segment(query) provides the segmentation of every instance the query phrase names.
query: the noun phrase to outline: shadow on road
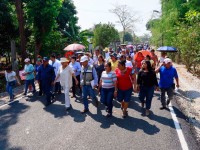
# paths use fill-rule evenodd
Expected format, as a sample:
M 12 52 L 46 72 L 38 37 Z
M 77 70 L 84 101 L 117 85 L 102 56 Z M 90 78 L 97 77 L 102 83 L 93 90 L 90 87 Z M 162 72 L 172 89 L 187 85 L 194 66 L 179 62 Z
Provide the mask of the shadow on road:
M 5 106 L 5 109 L 0 109 L 0 150 L 9 149 L 13 149 L 9 143 L 9 139 L 10 137 L 9 132 L 9 128 L 13 125 L 17 124 L 18 120 L 18 118 L 21 114 L 26 112 L 28 110 L 29 106 L 23 104 L 18 101 L 12 103 L 7 106 L 9 107 Z M 19 149 L 23 149 L 24 148 L 14 146 L 16 147 L 13 148 L 17 150 Z

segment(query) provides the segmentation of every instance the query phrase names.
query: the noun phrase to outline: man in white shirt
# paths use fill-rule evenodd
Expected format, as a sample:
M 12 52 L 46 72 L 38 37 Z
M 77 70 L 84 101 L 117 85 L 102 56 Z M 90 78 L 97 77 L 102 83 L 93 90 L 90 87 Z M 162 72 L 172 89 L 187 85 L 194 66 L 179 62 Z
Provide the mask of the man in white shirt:
M 50 57 L 49 64 L 50 65 L 54 68 L 55 75 L 57 76 L 58 72 L 59 69 L 61 65 L 60 61 L 56 59 L 56 55 L 54 54 L 53 53 Z M 58 92 L 58 94 L 61 94 L 61 89 L 60 80 L 59 77 L 56 81 L 55 86 L 55 90 L 54 91 L 55 93 Z

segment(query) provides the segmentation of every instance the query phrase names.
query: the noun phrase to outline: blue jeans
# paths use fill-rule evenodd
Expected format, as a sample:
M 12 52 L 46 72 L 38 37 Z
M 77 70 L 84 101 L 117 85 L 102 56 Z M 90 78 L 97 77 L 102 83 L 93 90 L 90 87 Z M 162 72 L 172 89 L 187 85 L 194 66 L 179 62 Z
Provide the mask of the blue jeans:
M 142 103 L 144 103 L 144 99 L 146 98 L 146 109 L 150 109 L 151 108 L 151 104 L 154 92 L 154 86 L 150 87 L 142 86 L 140 87 L 139 98 Z
M 16 83 L 16 81 L 11 81 L 13 82 L 12 86 L 11 84 L 8 83 L 10 82 L 7 82 L 6 87 L 6 91 L 9 93 L 10 99 L 13 99 L 14 95 L 13 94 L 13 87 Z
M 33 91 L 35 91 L 35 88 L 34 79 L 30 80 L 26 80 L 25 83 L 25 94 L 24 92 L 25 96 L 27 94 L 28 86 L 31 84 L 33 88 Z
M 108 113 L 112 114 L 113 102 L 114 94 L 114 90 L 116 89 L 112 88 L 106 89 L 107 88 L 102 88 L 101 91 L 101 103 L 102 103 L 106 106 L 108 107 Z
M 84 109 L 88 110 L 89 109 L 88 106 L 88 101 L 87 97 L 89 94 L 92 98 L 92 100 L 97 100 L 96 96 L 95 95 L 94 88 L 93 90 L 91 85 L 83 85 L 82 88 L 82 92 L 84 105 Z

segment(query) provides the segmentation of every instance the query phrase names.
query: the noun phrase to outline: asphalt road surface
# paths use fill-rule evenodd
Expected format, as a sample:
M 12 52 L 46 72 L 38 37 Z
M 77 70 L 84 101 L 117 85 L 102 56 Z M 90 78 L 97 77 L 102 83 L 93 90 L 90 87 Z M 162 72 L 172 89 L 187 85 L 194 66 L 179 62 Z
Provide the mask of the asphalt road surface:
M 89 106 L 90 112 L 86 114 L 81 114 L 80 111 L 83 110 L 83 106 L 82 101 L 73 99 L 71 101 L 73 109 L 65 112 L 64 105 L 64 94 L 56 96 L 56 102 L 46 108 L 44 105 L 45 101 L 45 97 L 30 96 L 22 98 L 8 105 L 0 106 L 0 150 L 8 149 L 27 150 L 70 150 L 74 149 L 83 150 L 176 150 L 187 149 L 187 147 L 182 147 L 171 114 L 169 110 L 159 110 L 160 105 L 159 94 L 156 93 L 152 103 L 152 111 L 149 117 L 144 116 L 144 110 L 142 109 L 136 94 L 132 96 L 129 109 L 128 110 L 129 116 L 124 119 L 121 116 L 120 104 L 114 100 L 113 117 L 111 118 L 105 118 L 106 113 L 103 105 L 100 105 L 97 109 L 91 102 Z M 186 142 L 189 150 L 198 150 L 200 149 L 197 144 L 190 129 L 189 123 L 186 122 L 186 119 L 174 101 L 172 104 L 182 130 Z M 26 101 L 27 98 L 30 101 Z

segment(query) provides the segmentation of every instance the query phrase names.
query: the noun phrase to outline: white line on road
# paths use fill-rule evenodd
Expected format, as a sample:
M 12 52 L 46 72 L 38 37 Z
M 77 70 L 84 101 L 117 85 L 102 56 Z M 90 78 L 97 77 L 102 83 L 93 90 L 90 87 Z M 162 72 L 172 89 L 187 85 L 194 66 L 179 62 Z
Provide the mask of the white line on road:
M 20 100 L 21 99 L 25 97 L 26 97 L 26 96 L 22 96 L 24 94 L 19 94 L 20 96 L 21 97 L 19 97 L 14 100 L 10 102 L 0 106 L 0 109 L 6 106 L 8 106 L 8 105 Z M 27 97 L 28 96 L 32 95 L 31 94 L 27 94 Z
M 177 118 L 173 108 L 171 104 L 171 101 L 169 105 L 170 112 L 172 116 L 173 121 L 178 135 L 181 145 L 182 149 L 185 150 L 189 150 L 188 146 L 183 134 L 182 130 L 180 126 L 180 124 Z

